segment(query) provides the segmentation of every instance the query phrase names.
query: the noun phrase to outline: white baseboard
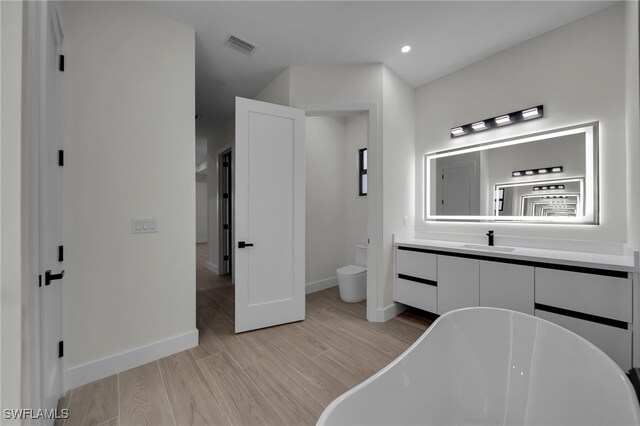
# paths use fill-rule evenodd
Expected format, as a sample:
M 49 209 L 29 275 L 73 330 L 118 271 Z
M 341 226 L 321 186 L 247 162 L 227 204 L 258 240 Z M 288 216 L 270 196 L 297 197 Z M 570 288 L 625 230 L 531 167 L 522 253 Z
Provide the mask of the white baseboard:
M 338 285 L 337 277 L 332 277 L 330 278 L 306 284 L 306 294 L 312 293 L 333 287 Z
M 119 373 L 176 353 L 189 349 L 198 345 L 198 331 L 195 329 L 189 332 L 146 345 L 67 369 L 64 376 L 64 392 L 77 387 L 114 374 Z
M 207 269 L 212 272 L 218 275 L 219 275 L 219 272 L 218 265 L 211 263 L 213 262 L 207 261 Z
M 385 308 L 379 309 L 381 308 L 375 310 L 374 318 L 369 319 L 369 321 L 376 322 L 385 322 L 400 314 L 408 308 L 406 305 L 394 302 L 394 303 L 390 305 Z

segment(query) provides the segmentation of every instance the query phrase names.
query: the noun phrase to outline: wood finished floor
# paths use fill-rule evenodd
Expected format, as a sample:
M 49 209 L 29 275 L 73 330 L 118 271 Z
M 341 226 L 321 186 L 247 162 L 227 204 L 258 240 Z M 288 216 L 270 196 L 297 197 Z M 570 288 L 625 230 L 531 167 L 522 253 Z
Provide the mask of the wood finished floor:
M 406 312 L 385 323 L 370 323 L 365 320 L 365 303 L 348 304 L 340 301 L 337 287 L 306 295 L 306 319 L 300 322 L 239 334 L 234 333 L 234 288 L 228 279 L 209 272 L 206 267 L 207 244 L 197 244 L 197 324 L 200 346 L 71 390 L 60 402 L 60 408 L 69 408 L 69 418 L 58 425 L 292 425 L 315 424 L 323 410 L 333 399 L 361 382 L 386 365 L 412 344 L 430 324 L 430 320 Z

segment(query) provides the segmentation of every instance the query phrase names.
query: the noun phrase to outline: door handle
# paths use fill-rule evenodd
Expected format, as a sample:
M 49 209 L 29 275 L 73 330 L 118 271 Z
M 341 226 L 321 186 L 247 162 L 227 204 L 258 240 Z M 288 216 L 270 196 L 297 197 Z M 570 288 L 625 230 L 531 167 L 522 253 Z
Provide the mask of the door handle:
M 244 241 L 239 241 L 238 244 L 238 248 L 252 247 L 255 245 L 252 243 L 247 243 Z
M 58 274 L 52 274 L 51 270 L 47 270 L 45 273 L 45 286 L 49 286 L 51 283 L 51 281 L 58 280 L 62 279 L 64 275 L 64 270 L 63 270 Z

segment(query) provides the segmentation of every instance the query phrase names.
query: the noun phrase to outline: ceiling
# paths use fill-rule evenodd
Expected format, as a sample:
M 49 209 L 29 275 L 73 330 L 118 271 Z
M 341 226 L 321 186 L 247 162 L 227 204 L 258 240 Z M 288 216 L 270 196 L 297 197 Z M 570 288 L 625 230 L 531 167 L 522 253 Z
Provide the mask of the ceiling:
M 200 117 L 197 123 L 197 132 L 200 138 L 233 115 L 235 96 L 253 97 L 289 65 L 384 63 L 413 86 L 417 87 L 515 45 L 611 5 L 608 1 L 477 1 L 165 1 L 147 1 L 148 5 L 166 16 L 192 27 L 196 32 L 196 112 Z M 230 33 L 257 46 L 251 57 L 223 45 Z M 414 48 L 407 54 L 401 53 L 399 48 L 408 43 Z

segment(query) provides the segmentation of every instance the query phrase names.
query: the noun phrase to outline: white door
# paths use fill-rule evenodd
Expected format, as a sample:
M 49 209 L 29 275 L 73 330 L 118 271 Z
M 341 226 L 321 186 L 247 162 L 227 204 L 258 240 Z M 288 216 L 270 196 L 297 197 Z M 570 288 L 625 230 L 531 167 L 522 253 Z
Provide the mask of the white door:
M 62 239 L 62 179 L 64 155 L 63 151 L 64 135 L 64 61 L 61 56 L 63 36 L 55 8 L 51 4 L 48 8 L 48 29 L 44 67 L 45 83 L 42 92 L 44 96 L 40 146 L 39 207 L 39 258 L 41 279 L 40 284 L 40 344 L 41 400 L 45 408 L 56 408 L 58 400 L 62 395 L 62 352 L 62 293 L 64 262 L 64 249 Z
M 466 165 L 447 169 L 443 169 L 442 203 L 443 209 L 443 214 L 448 215 L 470 215 L 471 181 L 471 165 Z
M 302 110 L 236 97 L 236 131 L 234 173 L 235 190 L 234 233 L 235 275 L 235 332 L 241 332 L 296 321 L 303 320 L 305 315 L 305 173 L 304 134 L 305 112 Z

